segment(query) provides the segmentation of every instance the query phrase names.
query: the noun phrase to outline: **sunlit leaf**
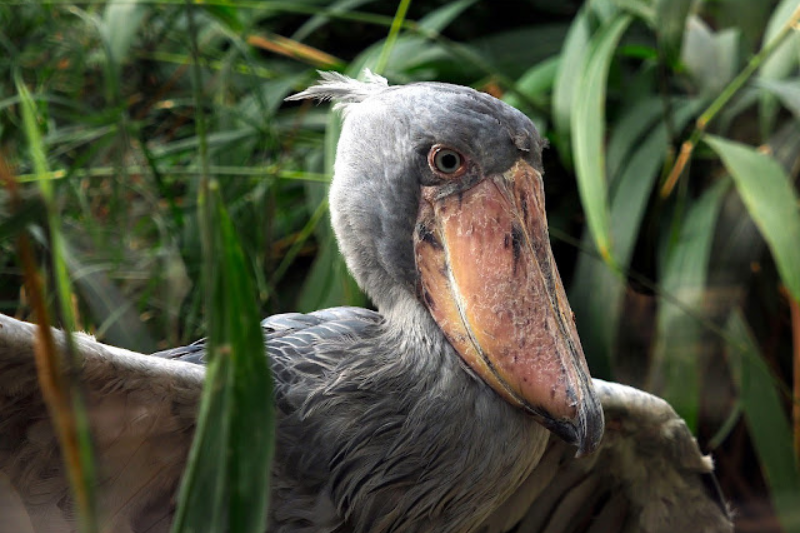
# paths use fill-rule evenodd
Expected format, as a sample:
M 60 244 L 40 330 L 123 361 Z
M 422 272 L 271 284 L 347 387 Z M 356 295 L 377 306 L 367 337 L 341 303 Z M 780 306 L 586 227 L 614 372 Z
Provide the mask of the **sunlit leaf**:
M 518 79 L 515 87 L 517 92 L 508 92 L 503 95 L 503 100 L 510 105 L 520 108 L 525 108 L 528 104 L 520 96 L 520 94 L 525 96 L 529 100 L 539 103 L 546 104 L 546 99 L 549 93 L 552 89 L 559 66 L 560 58 L 557 56 L 544 61 L 532 67 Z M 531 117 L 534 121 L 539 126 L 535 117 Z M 545 134 L 541 130 L 539 134 Z
M 735 75 L 738 68 L 739 33 L 733 29 L 728 29 L 715 33 L 699 16 L 689 16 L 682 51 L 682 62 L 695 82 L 700 91 L 706 96 L 716 96 Z
M 117 67 L 127 60 L 128 53 L 149 7 L 146 3 L 141 3 L 137 0 L 112 0 L 107 3 L 103 15 L 102 26 L 102 32 L 113 61 Z
M 734 179 L 737 190 L 742 198 L 751 216 L 763 235 L 771 251 L 782 279 L 795 300 L 800 301 L 800 219 L 800 206 L 797 195 L 788 177 L 781 167 L 773 158 L 745 145 L 707 134 L 704 139 L 717 153 Z
M 767 79 L 781 79 L 789 75 L 800 60 L 800 34 L 795 31 L 793 35 L 788 38 L 763 64 L 760 69 L 760 77 Z M 771 42 L 800 7 L 800 0 L 782 0 L 773 11 L 763 36 L 762 47 Z
M 759 71 L 759 77 L 765 80 L 780 80 L 791 74 L 800 59 L 800 34 L 796 30 L 793 35 L 789 36 L 763 63 Z M 763 35 L 762 48 L 772 41 L 794 14 L 795 10 L 800 8 L 800 0 L 782 0 L 774 9 Z M 768 93 L 761 93 L 760 113 L 762 133 L 769 131 L 774 123 L 778 108 L 775 96 Z
M 592 37 L 588 55 L 584 57 L 581 75 L 577 85 L 580 96 L 574 103 L 574 111 L 571 117 L 572 142 L 575 159 L 578 187 L 590 230 L 597 245 L 598 251 L 605 260 L 611 261 L 611 239 L 607 197 L 608 197 L 604 154 L 606 81 L 616 45 L 632 20 L 628 14 L 616 18 L 603 27 Z
M 554 84 L 554 90 L 552 100 L 552 117 L 559 154 L 565 163 L 571 164 L 573 158 L 571 144 L 571 120 L 575 96 L 582 73 L 582 67 L 591 35 L 588 18 L 588 11 L 584 8 L 579 11 L 573 20 L 564 42 L 560 56 L 559 67 Z
M 762 358 L 759 348 L 740 311 L 736 310 L 731 313 L 726 329 L 730 341 L 728 353 L 732 374 L 739 391 L 740 400 L 755 449 L 764 472 L 779 519 L 787 533 L 797 533 L 800 529 L 800 510 L 796 504 L 800 499 L 800 480 L 792 446 L 792 434 L 785 412 L 778 385 L 778 381 Z

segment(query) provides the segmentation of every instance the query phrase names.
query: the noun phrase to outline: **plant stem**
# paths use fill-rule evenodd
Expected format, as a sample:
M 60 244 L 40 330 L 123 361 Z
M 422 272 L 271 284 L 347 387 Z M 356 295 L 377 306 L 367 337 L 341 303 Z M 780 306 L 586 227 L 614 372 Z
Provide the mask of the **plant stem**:
M 660 193 L 664 198 L 670 195 L 690 158 L 694 149 L 699 142 L 709 124 L 718 113 L 745 84 L 762 64 L 784 41 L 794 30 L 800 19 L 800 6 L 798 6 L 790 18 L 777 35 L 757 54 L 751 58 L 747 65 L 725 88 L 701 115 L 697 120 L 695 128 L 688 140 L 683 143 L 680 155 L 663 186 Z
M 375 69 L 375 74 L 382 74 L 388 64 L 389 58 L 396 42 L 400 30 L 403 25 L 410 4 L 410 0 L 400 0 L 396 13 L 391 25 L 387 38 L 377 62 Z

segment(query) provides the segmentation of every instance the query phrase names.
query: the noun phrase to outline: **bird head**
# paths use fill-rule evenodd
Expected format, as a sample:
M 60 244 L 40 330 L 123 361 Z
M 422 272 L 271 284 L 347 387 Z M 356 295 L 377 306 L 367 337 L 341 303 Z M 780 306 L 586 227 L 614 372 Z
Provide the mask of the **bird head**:
M 489 95 L 464 87 L 432 82 L 389 87 L 384 78 L 367 73 L 366 83 L 333 73 L 322 73 L 322 82 L 288 99 L 333 99 L 345 115 L 338 147 L 330 196 L 332 222 L 342 253 L 356 280 L 383 313 L 410 296 L 423 306 L 467 365 L 503 399 L 533 416 L 538 422 L 577 447 L 580 455 L 597 448 L 604 428 L 602 408 L 596 396 L 566 295 L 550 248 L 545 209 L 541 153 L 545 143 L 530 120 L 521 112 Z

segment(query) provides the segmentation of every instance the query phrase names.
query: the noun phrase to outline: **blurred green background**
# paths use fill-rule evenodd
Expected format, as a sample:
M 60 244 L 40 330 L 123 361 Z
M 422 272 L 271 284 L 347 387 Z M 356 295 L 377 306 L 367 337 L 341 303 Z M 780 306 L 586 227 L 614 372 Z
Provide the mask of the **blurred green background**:
M 50 242 L 40 199 L 43 180 L 53 190 L 52 208 L 60 221 L 64 260 L 75 292 L 70 302 L 79 327 L 110 343 L 146 353 L 186 343 L 205 334 L 204 292 L 199 286 L 203 255 L 197 201 L 202 171 L 216 182 L 241 244 L 261 315 L 368 303 L 345 271 L 328 224 L 326 197 L 339 121 L 326 105 L 284 104 L 282 99 L 314 82 L 318 70 L 336 70 L 357 77 L 366 66 L 397 83 L 431 80 L 465 84 L 500 97 L 528 114 L 551 143 L 544 160 L 549 220 L 555 255 L 568 291 L 593 376 L 632 384 L 666 397 L 686 419 L 705 451 L 713 452 L 722 489 L 737 513 L 737 531 L 800 531 L 800 478 L 797 465 L 800 429 L 800 295 L 800 206 L 796 189 L 800 165 L 800 0 L 520 0 L 508 2 L 468 0 L 396 2 L 368 0 L 216 1 L 188 6 L 182 1 L 50 2 L 4 0 L 0 6 L 0 144 L 20 186 L 21 201 L 12 202 L 5 182 L 0 205 L 0 312 L 31 320 L 31 307 L 17 260 L 16 236 L 28 227 L 44 263 Z M 36 121 L 26 132 L 21 103 L 31 102 Z

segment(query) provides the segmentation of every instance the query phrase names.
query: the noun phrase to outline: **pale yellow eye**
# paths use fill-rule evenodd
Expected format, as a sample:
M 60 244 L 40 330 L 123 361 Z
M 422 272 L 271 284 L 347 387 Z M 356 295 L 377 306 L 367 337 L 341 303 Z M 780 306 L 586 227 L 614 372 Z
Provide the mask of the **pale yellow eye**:
M 435 154 L 434 161 L 437 170 L 446 174 L 452 174 L 458 171 L 462 164 L 462 158 L 460 154 L 450 149 L 441 149 Z
M 431 148 L 428 157 L 428 162 L 431 169 L 437 174 L 445 178 L 459 177 L 465 173 L 468 165 L 465 156 L 456 150 L 442 145 L 436 145 Z

